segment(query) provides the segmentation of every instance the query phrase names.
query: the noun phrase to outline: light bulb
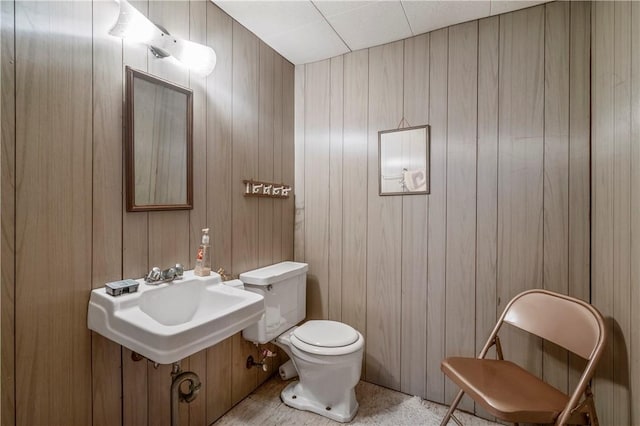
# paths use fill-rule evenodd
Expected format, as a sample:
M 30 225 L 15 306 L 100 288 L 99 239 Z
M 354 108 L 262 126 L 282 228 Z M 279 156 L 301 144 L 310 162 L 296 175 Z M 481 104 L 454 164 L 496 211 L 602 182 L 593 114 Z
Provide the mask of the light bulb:
M 116 22 L 109 32 L 109 34 L 125 39 L 147 44 L 152 40 L 158 37 L 162 37 L 162 31 L 150 21 L 139 11 L 125 0 L 120 0 L 120 11 Z
M 166 52 L 187 67 L 197 73 L 206 76 L 212 72 L 216 63 L 216 54 L 212 48 L 195 42 L 174 37 L 166 33 L 153 23 L 134 7 L 125 0 L 119 0 L 120 10 L 117 21 L 108 33 L 110 34 L 125 39 L 146 44 L 155 49 L 154 55 L 160 48 L 162 53 Z

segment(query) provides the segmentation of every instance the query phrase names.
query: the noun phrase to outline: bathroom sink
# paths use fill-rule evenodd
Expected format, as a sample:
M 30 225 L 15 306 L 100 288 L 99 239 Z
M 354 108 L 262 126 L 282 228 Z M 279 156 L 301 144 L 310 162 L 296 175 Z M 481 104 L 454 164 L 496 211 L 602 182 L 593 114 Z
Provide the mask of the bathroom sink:
M 259 320 L 264 312 L 264 303 L 261 295 L 223 284 L 218 273 L 207 277 L 200 277 L 193 275 L 193 271 L 185 271 L 183 278 L 167 284 L 149 285 L 142 280 L 138 280 L 139 284 L 138 292 L 115 297 L 107 294 L 104 287 L 91 292 L 88 311 L 88 328 L 129 349 L 140 354 L 153 361 L 162 364 L 168 364 L 178 361 L 215 344 L 236 333 Z

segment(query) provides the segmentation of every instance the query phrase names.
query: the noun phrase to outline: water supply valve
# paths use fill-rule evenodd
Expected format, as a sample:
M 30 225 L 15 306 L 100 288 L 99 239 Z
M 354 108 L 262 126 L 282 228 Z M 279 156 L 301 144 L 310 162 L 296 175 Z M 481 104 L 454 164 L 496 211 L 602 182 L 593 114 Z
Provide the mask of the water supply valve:
M 246 367 L 247 369 L 251 369 L 253 367 L 261 367 L 264 372 L 268 372 L 268 365 L 263 361 L 259 362 L 255 361 L 252 355 L 250 355 L 247 359 L 246 363 Z
M 265 359 L 275 357 L 278 355 L 266 348 L 261 348 L 261 354 L 262 358 L 259 362 L 254 359 L 251 354 L 247 359 L 246 364 L 246 368 L 249 369 L 253 367 L 261 367 L 264 372 L 268 372 L 268 366 Z

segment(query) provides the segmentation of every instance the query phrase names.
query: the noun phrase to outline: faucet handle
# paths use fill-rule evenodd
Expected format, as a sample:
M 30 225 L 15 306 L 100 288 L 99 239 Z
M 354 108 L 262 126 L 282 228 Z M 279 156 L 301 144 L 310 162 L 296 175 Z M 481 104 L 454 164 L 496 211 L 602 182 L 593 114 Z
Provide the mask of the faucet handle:
M 159 267 L 153 267 L 150 271 L 145 278 L 146 283 L 147 282 L 154 282 L 159 280 L 162 274 L 162 272 Z
M 169 267 L 171 268 L 166 269 L 161 272 L 161 277 L 160 277 L 162 281 L 172 281 L 177 276 L 176 271 L 174 267 Z
M 184 267 L 182 264 L 178 263 L 177 263 L 174 268 L 175 274 L 176 279 L 182 278 L 184 273 Z

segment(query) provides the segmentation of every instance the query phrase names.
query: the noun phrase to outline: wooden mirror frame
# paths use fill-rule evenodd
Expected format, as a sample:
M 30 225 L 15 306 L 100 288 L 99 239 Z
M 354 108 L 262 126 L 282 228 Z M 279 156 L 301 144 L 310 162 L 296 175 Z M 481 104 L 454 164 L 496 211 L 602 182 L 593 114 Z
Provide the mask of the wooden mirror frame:
M 126 208 L 128 212 L 151 211 L 182 210 L 193 209 L 193 90 L 173 83 L 139 70 L 126 66 L 125 112 L 124 146 L 125 156 L 126 202 Z M 186 96 L 186 133 L 185 137 L 186 149 L 186 204 L 158 204 L 136 205 L 135 200 L 135 128 L 134 105 L 134 81 L 137 78 L 180 92 Z

